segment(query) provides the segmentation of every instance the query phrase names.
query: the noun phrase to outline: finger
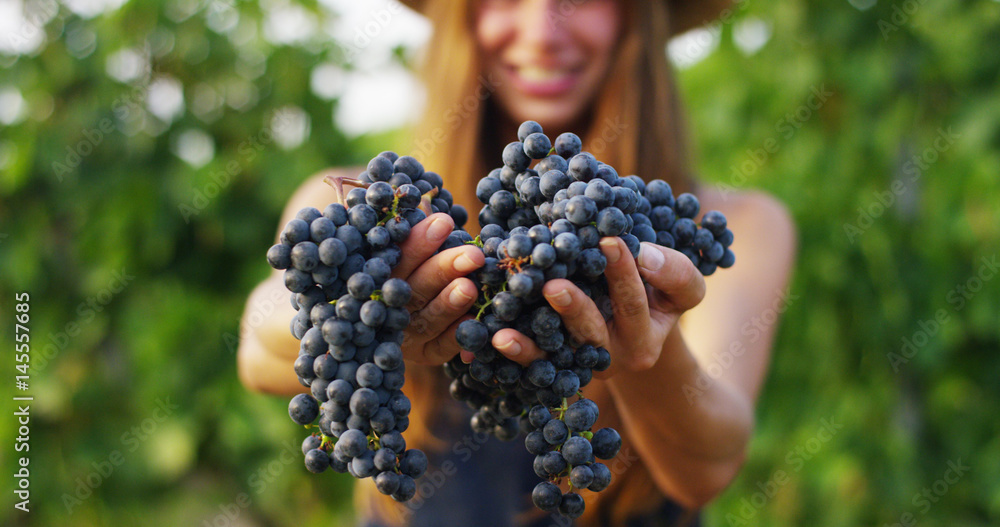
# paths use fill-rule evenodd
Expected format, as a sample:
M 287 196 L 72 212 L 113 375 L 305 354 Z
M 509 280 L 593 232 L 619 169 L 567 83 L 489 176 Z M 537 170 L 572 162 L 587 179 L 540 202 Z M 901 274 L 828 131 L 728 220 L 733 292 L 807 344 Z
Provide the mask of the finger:
M 690 309 L 699 304 L 704 297 L 706 288 L 704 278 L 687 256 L 677 251 L 642 241 L 637 262 L 640 274 L 652 287 L 666 296 L 669 302 L 682 311 Z
M 576 341 L 607 347 L 609 340 L 609 336 L 606 322 L 594 302 L 581 290 L 568 280 L 564 279 L 557 279 L 547 282 L 543 288 L 543 294 L 553 309 L 559 313 L 567 329 Z
M 428 356 L 428 353 L 444 353 L 444 347 L 438 344 L 427 346 L 428 342 L 449 338 L 442 335 L 453 323 L 467 313 L 474 303 L 477 295 L 475 285 L 468 278 L 458 278 L 446 287 L 423 309 L 413 314 L 410 325 L 406 331 L 406 337 L 411 347 L 415 347 L 423 350 L 413 359 L 422 362 L 433 362 L 440 358 L 440 363 L 450 359 L 458 350 L 454 348 L 448 356 Z M 449 340 L 455 340 L 453 334 Z
M 547 354 L 542 350 L 529 338 L 516 330 L 509 328 L 499 330 L 493 337 L 491 342 L 498 351 L 509 359 L 522 365 L 527 366 L 535 360 L 544 358 Z
M 471 316 L 463 316 L 454 322 L 444 331 L 435 338 L 425 344 L 423 352 L 426 360 L 430 363 L 436 365 L 442 364 L 450 360 L 457 354 L 468 353 L 459 346 L 455 335 L 459 324 L 465 320 L 471 318 Z
M 455 280 L 482 266 L 485 261 L 484 253 L 477 247 L 470 245 L 465 245 L 447 250 L 430 258 L 412 272 L 407 279 L 412 291 L 410 301 L 406 307 L 412 311 L 421 309 L 440 293 L 442 289 Z
M 617 237 L 606 237 L 600 240 L 600 246 L 608 261 L 605 271 L 614 314 L 614 334 L 612 338 L 630 342 L 628 348 L 640 354 L 647 352 L 652 348 L 648 342 L 651 337 L 649 306 L 645 288 L 634 260 L 630 256 L 624 241 Z
M 462 362 L 466 364 L 470 364 L 474 358 L 474 354 L 471 352 L 464 349 L 460 351 L 460 358 Z
M 409 236 L 400 246 L 402 257 L 392 273 L 393 277 L 405 279 L 437 250 L 454 229 L 454 220 L 446 213 L 437 213 L 429 216 L 411 228 Z

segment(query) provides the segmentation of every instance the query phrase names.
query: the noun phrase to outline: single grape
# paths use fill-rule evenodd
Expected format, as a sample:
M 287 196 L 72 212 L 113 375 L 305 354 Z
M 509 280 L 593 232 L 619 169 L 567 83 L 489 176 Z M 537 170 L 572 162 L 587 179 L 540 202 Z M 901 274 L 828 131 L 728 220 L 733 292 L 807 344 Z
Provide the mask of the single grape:
M 308 240 L 310 236 L 309 223 L 301 218 L 297 217 L 287 223 L 279 237 L 281 243 L 293 246 L 298 243 Z
M 313 473 L 321 473 L 330 467 L 330 456 L 324 451 L 315 448 L 305 453 L 305 465 L 308 470 Z
M 541 159 L 547 157 L 552 147 L 551 143 L 548 137 L 539 130 L 522 139 L 524 152 L 530 159 Z
M 290 255 L 291 263 L 293 267 L 302 271 L 310 271 L 320 264 L 318 246 L 311 241 L 302 241 L 295 245 L 291 250 Z
M 389 470 L 386 470 L 376 475 L 374 479 L 375 485 L 378 491 L 384 495 L 393 495 L 399 489 L 401 476 Z
M 416 485 L 412 477 L 405 475 L 400 475 L 399 480 L 399 486 L 396 492 L 392 493 L 391 496 L 394 500 L 401 502 L 407 501 L 413 498 L 416 493 Z
M 349 404 L 350 409 L 353 414 L 367 419 L 374 415 L 379 406 L 378 395 L 370 388 L 360 388 L 352 394 Z
M 585 509 L 585 503 L 582 497 L 578 493 L 570 492 L 563 495 L 558 509 L 561 514 L 569 518 L 574 519 L 582 515 Z
M 612 477 L 610 470 L 604 463 L 596 462 L 587 466 L 591 469 L 593 475 L 593 479 L 591 483 L 588 487 L 589 490 L 596 492 L 602 491 L 610 485 Z
M 542 464 L 546 472 L 550 475 L 559 475 L 569 467 L 567 462 L 560 452 L 556 451 L 551 451 L 542 455 Z
M 569 430 L 566 424 L 562 420 L 556 419 L 550 419 L 544 426 L 542 431 L 545 439 L 550 445 L 558 445 L 564 443 L 567 439 L 569 434 Z
M 523 145 L 520 141 L 510 143 L 504 148 L 502 158 L 505 166 L 509 167 L 518 173 L 523 171 L 528 168 L 531 160 L 529 156 L 524 152 Z
M 409 449 L 404 452 L 400 458 L 399 465 L 399 469 L 402 474 L 415 478 L 420 477 L 427 470 L 428 464 L 428 460 L 426 456 L 422 451 L 415 449 Z
M 586 225 L 595 219 L 598 213 L 597 205 L 590 199 L 585 196 L 577 196 L 569 199 L 566 208 L 566 218 L 576 226 Z
M 557 511 L 562 500 L 562 494 L 560 488 L 554 484 L 546 481 L 537 484 L 532 491 L 532 501 L 535 506 L 544 511 L 551 512 Z
M 393 168 L 394 168 L 394 172 L 400 172 L 409 176 L 410 178 L 415 180 L 424 176 L 425 172 L 423 165 L 417 160 L 414 157 L 406 155 L 407 156 L 402 156 L 395 160 Z
M 313 434 L 306 437 L 303 442 L 301 448 L 304 455 L 309 451 L 317 448 L 321 445 L 322 439 L 319 435 Z
M 595 457 L 606 460 L 614 458 L 617 454 L 621 447 L 622 442 L 620 436 L 616 430 L 612 428 L 603 428 L 595 432 L 591 440 L 591 444 L 593 447 L 593 453 Z
M 489 333 L 487 327 L 480 321 L 473 319 L 469 319 L 460 323 L 456 331 L 456 338 L 460 346 L 464 349 L 472 352 L 476 352 L 481 350 L 487 346 L 489 339 Z
M 580 153 L 582 146 L 582 141 L 576 134 L 569 132 L 560 134 L 556 139 L 554 147 L 558 155 L 566 159 L 570 159 Z
M 517 132 L 518 140 L 523 142 L 529 136 L 536 133 L 542 133 L 543 131 L 542 126 L 534 120 L 527 120 L 520 124 Z
M 580 403 L 587 400 L 581 400 L 569 405 L 566 411 L 563 418 L 568 428 L 573 432 L 580 432 L 588 430 L 593 426 L 598 416 L 589 405 Z
M 316 400 L 311 396 L 307 394 L 298 394 L 290 401 L 289 408 L 289 414 L 293 421 L 301 425 L 306 425 L 311 423 L 315 420 L 319 413 L 319 406 Z
M 688 193 L 684 193 L 676 197 L 676 201 L 674 206 L 678 216 L 682 218 L 693 218 L 697 216 L 700 206 L 698 199 L 692 194 Z
M 291 257 L 291 253 L 292 247 L 286 244 L 280 243 L 272 246 L 267 253 L 267 260 L 270 266 L 276 269 L 282 270 L 287 269 L 292 266 Z
M 552 389 L 557 396 L 564 398 L 570 397 L 578 391 L 580 387 L 580 382 L 579 378 L 574 372 L 567 370 L 562 370 L 557 373 L 552 384 Z
M 570 482 L 575 488 L 584 489 L 588 488 L 592 483 L 594 479 L 594 474 L 592 469 L 586 465 L 577 465 L 579 466 L 574 466 L 569 475 Z

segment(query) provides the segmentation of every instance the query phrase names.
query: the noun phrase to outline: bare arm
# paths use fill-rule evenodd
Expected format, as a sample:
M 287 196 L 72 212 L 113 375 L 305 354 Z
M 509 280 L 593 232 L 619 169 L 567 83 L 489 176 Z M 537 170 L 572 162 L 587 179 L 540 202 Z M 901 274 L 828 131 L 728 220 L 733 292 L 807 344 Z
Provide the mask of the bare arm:
M 241 338 L 238 351 L 238 370 L 241 381 L 247 388 L 268 393 L 289 395 L 307 390 L 298 381 L 291 366 L 298 354 L 299 343 L 290 332 L 290 323 L 295 314 L 289 300 L 289 293 L 283 284 L 283 271 L 273 271 L 268 278 L 256 287 L 249 297 L 241 321 Z M 331 170 L 318 175 L 305 182 L 290 199 L 281 216 L 277 233 L 303 208 L 311 206 L 321 209 L 336 200 L 335 190 L 322 182 L 322 177 L 331 173 L 342 172 L 346 175 L 356 175 L 356 171 Z
M 794 229 L 782 206 L 759 195 L 742 198 L 741 209 L 728 213 L 736 238 L 733 248 L 739 264 L 710 277 L 703 302 L 685 314 L 684 321 L 669 334 L 658 362 L 647 370 L 622 372 L 607 381 L 628 433 L 643 459 L 650 462 L 652 475 L 661 489 L 690 507 L 701 507 L 726 487 L 741 468 L 753 427 L 755 402 L 767 370 L 775 327 L 773 323 L 756 334 L 745 332 L 746 325 L 779 302 L 790 276 L 794 252 Z M 722 210 L 726 203 L 713 203 Z

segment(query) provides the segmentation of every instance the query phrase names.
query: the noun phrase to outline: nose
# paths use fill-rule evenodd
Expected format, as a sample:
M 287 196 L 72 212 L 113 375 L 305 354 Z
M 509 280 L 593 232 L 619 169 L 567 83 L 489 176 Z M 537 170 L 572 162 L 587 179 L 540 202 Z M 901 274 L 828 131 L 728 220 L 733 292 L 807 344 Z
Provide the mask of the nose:
M 570 11 L 576 6 L 571 2 L 565 2 L 566 8 L 562 8 L 563 0 L 522 0 L 519 15 L 520 20 L 518 37 L 524 42 L 540 49 L 552 48 L 562 42 L 567 37 L 566 18 L 572 15 Z

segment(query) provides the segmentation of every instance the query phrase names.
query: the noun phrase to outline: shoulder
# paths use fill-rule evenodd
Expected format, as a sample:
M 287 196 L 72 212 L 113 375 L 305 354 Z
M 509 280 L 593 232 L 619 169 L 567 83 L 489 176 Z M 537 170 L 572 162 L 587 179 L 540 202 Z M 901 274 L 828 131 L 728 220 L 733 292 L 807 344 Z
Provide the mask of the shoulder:
M 794 271 L 798 246 L 796 226 L 787 206 L 772 195 L 757 190 L 737 191 L 711 186 L 703 186 L 697 189 L 702 211 L 717 210 L 726 215 L 729 229 L 733 232 L 735 240 L 730 248 L 736 256 L 737 265 L 718 276 L 713 275 L 715 294 L 725 295 L 727 291 L 762 310 L 772 302 L 775 291 L 784 291 L 788 286 Z

